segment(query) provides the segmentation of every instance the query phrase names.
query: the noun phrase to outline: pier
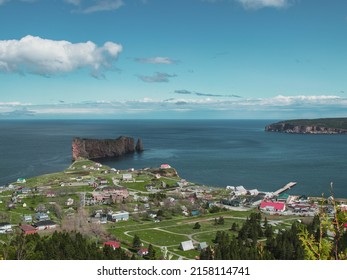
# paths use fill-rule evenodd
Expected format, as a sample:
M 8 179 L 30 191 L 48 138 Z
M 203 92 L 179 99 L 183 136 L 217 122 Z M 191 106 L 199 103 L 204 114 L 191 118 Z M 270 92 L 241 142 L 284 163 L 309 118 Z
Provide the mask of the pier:
M 283 187 L 279 189 L 273 193 L 274 195 L 278 195 L 290 189 L 296 185 L 298 183 L 296 182 L 290 182 Z

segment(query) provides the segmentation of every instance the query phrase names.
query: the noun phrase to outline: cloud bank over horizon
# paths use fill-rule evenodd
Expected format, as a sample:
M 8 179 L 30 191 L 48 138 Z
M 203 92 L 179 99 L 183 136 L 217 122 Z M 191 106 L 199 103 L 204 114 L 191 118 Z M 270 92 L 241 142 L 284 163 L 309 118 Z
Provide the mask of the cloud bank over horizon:
M 232 100 L 223 100 L 206 97 L 197 99 L 191 98 L 179 98 L 159 99 L 145 98 L 134 100 L 106 100 L 86 101 L 78 103 L 70 103 L 60 102 L 53 104 L 35 104 L 15 102 L 0 102 L 0 119 L 16 118 L 49 118 L 53 117 L 64 118 L 86 118 L 90 119 L 95 118 L 141 118 L 145 117 L 154 118 L 203 118 L 207 117 L 214 118 L 231 118 L 239 119 L 252 117 L 253 118 L 267 119 L 286 118 L 304 118 L 335 117 L 345 115 L 347 107 L 347 98 L 333 95 L 291 96 L 280 95 L 270 98 L 240 98 Z
M 122 50 L 122 45 L 111 42 L 106 42 L 103 46 L 99 47 L 94 43 L 90 41 L 82 43 L 73 43 L 66 41 L 57 41 L 28 35 L 18 40 L 0 40 L 0 72 L 8 73 L 31 74 L 35 74 L 45 76 L 51 76 L 75 71 L 84 68 L 89 69 L 92 76 L 97 77 L 102 76 L 105 71 L 112 68 L 114 62 Z

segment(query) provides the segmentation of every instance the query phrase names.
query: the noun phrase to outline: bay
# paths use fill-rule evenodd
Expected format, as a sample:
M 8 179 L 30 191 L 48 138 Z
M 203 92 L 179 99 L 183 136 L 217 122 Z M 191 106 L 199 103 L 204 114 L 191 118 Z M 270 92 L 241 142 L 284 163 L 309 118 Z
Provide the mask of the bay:
M 180 176 L 190 181 L 211 186 L 224 187 L 228 185 L 244 185 L 247 189 L 256 188 L 265 191 L 274 191 L 291 181 L 295 181 L 299 184 L 289 192 L 293 193 L 319 196 L 323 193 L 328 197 L 330 181 L 334 183 L 334 192 L 336 197 L 347 197 L 347 185 L 346 178 L 347 162 L 346 135 L 307 135 L 264 132 L 264 126 L 277 120 L 0 120 L 0 185 L 12 182 L 21 177 L 25 178 L 63 170 L 71 164 L 71 144 L 73 137 L 100 138 L 116 138 L 122 135 L 136 138 L 141 137 L 146 150 L 141 154 L 127 155 L 117 159 L 102 160 L 102 162 L 118 169 L 156 167 L 165 162 L 176 168 Z

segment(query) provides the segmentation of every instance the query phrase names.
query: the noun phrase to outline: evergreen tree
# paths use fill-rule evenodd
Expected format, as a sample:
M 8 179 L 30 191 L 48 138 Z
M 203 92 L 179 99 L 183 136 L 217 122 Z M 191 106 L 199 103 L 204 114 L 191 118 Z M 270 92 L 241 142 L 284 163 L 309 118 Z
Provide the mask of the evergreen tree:
M 134 249 L 138 249 L 140 248 L 142 243 L 141 240 L 138 235 L 135 234 L 134 238 L 133 239 L 132 246 Z
M 198 223 L 200 222 L 196 222 L 194 225 L 193 229 L 200 229 L 201 227 L 202 226 Z
M 148 259 L 153 260 L 157 259 L 156 258 L 155 254 L 156 256 L 156 254 L 155 250 L 152 244 L 150 244 L 148 248 L 148 256 L 147 254 Z

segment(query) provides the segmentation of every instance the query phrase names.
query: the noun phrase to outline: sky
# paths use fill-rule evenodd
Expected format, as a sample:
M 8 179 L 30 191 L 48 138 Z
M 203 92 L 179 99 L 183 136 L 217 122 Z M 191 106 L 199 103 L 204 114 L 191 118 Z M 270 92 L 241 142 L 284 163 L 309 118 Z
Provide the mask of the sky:
M 347 0 L 73 0 L 0 0 L 0 119 L 24 118 L 35 119 L 83 119 L 87 118 L 144 119 L 281 119 L 335 117 L 346 117 L 347 99 Z

